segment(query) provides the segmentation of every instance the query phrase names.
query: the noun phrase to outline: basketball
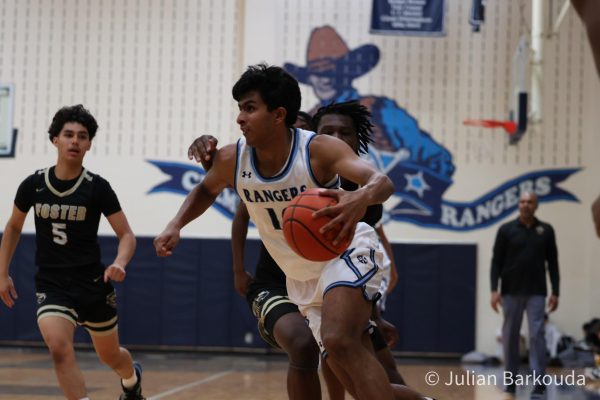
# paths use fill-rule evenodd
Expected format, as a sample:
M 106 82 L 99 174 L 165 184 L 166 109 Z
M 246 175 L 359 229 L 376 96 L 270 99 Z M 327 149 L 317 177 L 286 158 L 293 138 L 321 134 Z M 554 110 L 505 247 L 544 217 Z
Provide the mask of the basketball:
M 309 189 L 296 196 L 285 210 L 283 216 L 283 230 L 286 241 L 296 254 L 306 259 L 313 261 L 327 261 L 336 257 L 346 250 L 352 240 L 341 242 L 335 247 L 332 242 L 338 231 L 330 231 L 324 235 L 319 232 L 320 228 L 333 219 L 329 216 L 324 216 L 317 218 L 312 217 L 313 213 L 323 208 L 337 204 L 337 200 L 331 197 L 319 195 L 319 189 Z

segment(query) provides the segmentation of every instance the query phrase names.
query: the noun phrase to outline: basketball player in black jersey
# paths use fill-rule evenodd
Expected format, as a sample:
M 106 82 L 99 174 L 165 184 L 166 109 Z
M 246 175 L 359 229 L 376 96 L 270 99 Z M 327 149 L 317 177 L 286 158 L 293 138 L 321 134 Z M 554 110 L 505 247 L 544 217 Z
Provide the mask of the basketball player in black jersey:
M 258 321 L 258 329 L 264 340 L 273 346 L 281 348 L 289 355 L 288 384 L 288 394 L 290 399 L 317 399 L 321 398 L 318 374 L 318 349 L 311 333 L 297 307 L 287 296 L 285 275 L 262 244 L 254 277 L 244 269 L 244 247 L 249 219 L 248 212 L 244 204 L 240 203 L 232 224 L 232 243 L 234 278 L 234 285 L 239 294 L 246 297 L 251 308 Z M 367 152 L 371 128 L 369 111 L 357 102 L 345 102 L 320 108 L 313 121 L 308 121 L 307 116 L 299 114 L 295 127 L 303 129 L 314 130 L 319 134 L 331 135 L 344 141 L 358 154 Z M 404 381 L 398 372 L 388 344 L 393 345 L 397 339 L 395 327 L 382 319 L 376 308 L 373 315 L 377 325 L 371 336 L 376 356 L 385 369 L 391 383 L 405 385 Z M 188 150 L 188 158 L 202 163 L 203 167 L 207 170 L 211 167 L 212 157 L 217 148 L 218 140 L 211 135 L 203 135 L 195 140 Z M 324 362 L 323 373 L 331 400 L 344 400 L 344 388 Z M 383 206 L 380 204 L 368 207 L 362 221 L 375 227 L 382 217 Z M 378 234 L 387 245 L 386 251 L 391 255 L 391 249 L 381 226 L 377 226 L 376 230 Z M 353 182 L 342 181 L 342 187 L 346 190 L 355 190 L 357 186 Z M 407 389 L 403 389 L 402 397 L 398 394 L 397 398 L 414 398 L 416 394 Z M 378 327 L 386 330 L 387 344 Z
M 83 376 L 76 362 L 73 339 L 77 325 L 83 326 L 89 333 L 100 360 L 120 375 L 123 392 L 119 399 L 143 400 L 141 392 L 141 366 L 132 360 L 130 353 L 119 344 L 117 326 L 116 295 L 110 281 L 122 282 L 126 275 L 126 267 L 134 253 L 136 241 L 114 191 L 105 179 L 83 168 L 83 159 L 90 147 L 98 126 L 93 116 L 81 105 L 61 108 L 55 115 L 49 129 L 49 139 L 57 149 L 58 159 L 55 166 L 37 171 L 22 182 L 17 191 L 12 214 L 6 226 L 0 247 L 0 298 L 11 309 L 18 296 L 9 273 L 9 266 L 20 236 L 27 213 L 33 208 L 36 232 L 36 263 L 39 268 L 36 274 L 37 318 L 39 329 L 52 357 L 58 381 L 67 399 L 72 400 L 88 399 Z M 101 213 L 105 216 L 119 239 L 118 252 L 114 261 L 106 268 L 102 265 L 97 235 Z

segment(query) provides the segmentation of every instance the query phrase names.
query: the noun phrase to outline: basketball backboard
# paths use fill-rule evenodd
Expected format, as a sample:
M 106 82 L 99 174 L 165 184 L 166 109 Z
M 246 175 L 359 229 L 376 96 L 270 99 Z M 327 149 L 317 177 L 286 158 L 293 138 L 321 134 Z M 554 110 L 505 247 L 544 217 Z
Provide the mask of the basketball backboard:
M 528 98 L 530 59 L 530 53 L 529 42 L 526 36 L 522 36 L 519 41 L 513 55 L 512 66 L 512 74 L 511 91 L 509 109 L 509 120 L 516 124 L 516 132 L 510 136 L 510 143 L 515 144 L 519 141 L 527 130 L 528 116 Z
M 14 91 L 14 85 L 0 84 L 0 157 L 5 157 L 14 155 L 14 140 L 13 115 Z

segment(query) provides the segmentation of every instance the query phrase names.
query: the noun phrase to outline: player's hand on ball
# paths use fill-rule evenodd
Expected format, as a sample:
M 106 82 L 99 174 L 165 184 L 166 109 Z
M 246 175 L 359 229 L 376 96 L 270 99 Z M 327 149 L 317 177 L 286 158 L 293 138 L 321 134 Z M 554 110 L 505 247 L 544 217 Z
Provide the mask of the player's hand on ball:
M 124 267 L 121 266 L 117 264 L 112 264 L 107 268 L 106 269 L 104 275 L 104 282 L 106 283 L 109 279 L 116 282 L 121 282 L 125 279 L 126 273 Z
M 329 189 L 324 189 L 320 191 L 320 195 L 325 196 L 332 197 L 337 200 L 337 204 L 317 211 L 313 215 L 314 219 L 323 216 L 328 216 L 334 218 L 322 227 L 320 232 L 325 235 L 330 231 L 337 232 L 332 242 L 336 245 L 341 242 L 352 239 L 356 229 L 356 225 L 362 218 L 366 211 L 367 207 L 361 190 L 352 191 L 348 191 Z

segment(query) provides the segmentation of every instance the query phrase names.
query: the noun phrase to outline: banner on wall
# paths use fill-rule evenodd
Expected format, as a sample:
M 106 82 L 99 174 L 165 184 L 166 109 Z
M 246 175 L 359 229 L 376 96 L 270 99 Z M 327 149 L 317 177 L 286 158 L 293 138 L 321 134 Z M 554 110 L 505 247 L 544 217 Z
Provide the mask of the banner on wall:
M 445 35 L 445 27 L 444 20 L 446 5 L 444 0 L 373 0 L 371 20 L 371 33 L 380 34 L 431 36 L 441 36 Z
M 309 112 L 313 116 L 320 107 L 336 102 L 357 101 L 370 112 L 373 129 L 368 155 L 376 166 L 391 179 L 395 187 L 395 193 L 386 203 L 384 222 L 406 222 L 427 228 L 457 231 L 470 231 L 484 228 L 501 221 L 517 209 L 520 194 L 526 191 L 536 193 L 540 202 L 561 201 L 578 201 L 575 195 L 558 186 L 582 168 L 551 169 L 531 171 L 503 182 L 490 183 L 492 188 L 473 200 L 451 201 L 444 198 L 445 191 L 454 183 L 453 178 L 456 171 L 453 153 L 435 138 L 433 134 L 424 130 L 415 116 L 394 99 L 377 93 L 362 93 L 355 87 L 354 80 L 371 73 L 380 60 L 380 50 L 375 44 L 367 43 L 351 49 L 333 26 L 322 26 L 313 29 L 307 42 L 306 60 L 298 64 L 286 62 L 283 67 L 303 85 L 311 86 L 319 101 Z M 170 177 L 164 182 L 156 185 L 149 193 L 166 191 L 184 195 L 203 179 L 206 171 L 194 165 L 159 161 L 148 161 Z M 237 194 L 229 188 L 218 197 L 215 203 L 215 208 L 230 219 L 234 215 L 238 199 Z M 414 4 L 427 2 L 415 0 Z M 403 0 L 393 2 L 400 4 Z
M 577 168 L 533 171 L 505 182 L 472 201 L 460 202 L 446 200 L 441 197 L 452 182 L 415 164 L 400 162 L 386 173 L 394 183 L 397 190 L 388 202 L 393 204 L 392 209 L 386 209 L 386 221 L 408 222 L 419 226 L 437 229 L 460 231 L 469 231 L 484 228 L 500 221 L 516 210 L 520 194 L 524 192 L 532 192 L 536 194 L 540 202 L 559 201 L 579 201 L 573 194 L 557 185 L 581 169 Z M 150 189 L 148 193 L 169 192 L 186 196 L 204 177 L 206 173 L 201 167 L 183 163 L 148 160 L 168 176 L 166 180 Z M 228 187 L 217 198 L 212 206 L 226 217 L 233 219 L 239 200 L 236 192 Z

